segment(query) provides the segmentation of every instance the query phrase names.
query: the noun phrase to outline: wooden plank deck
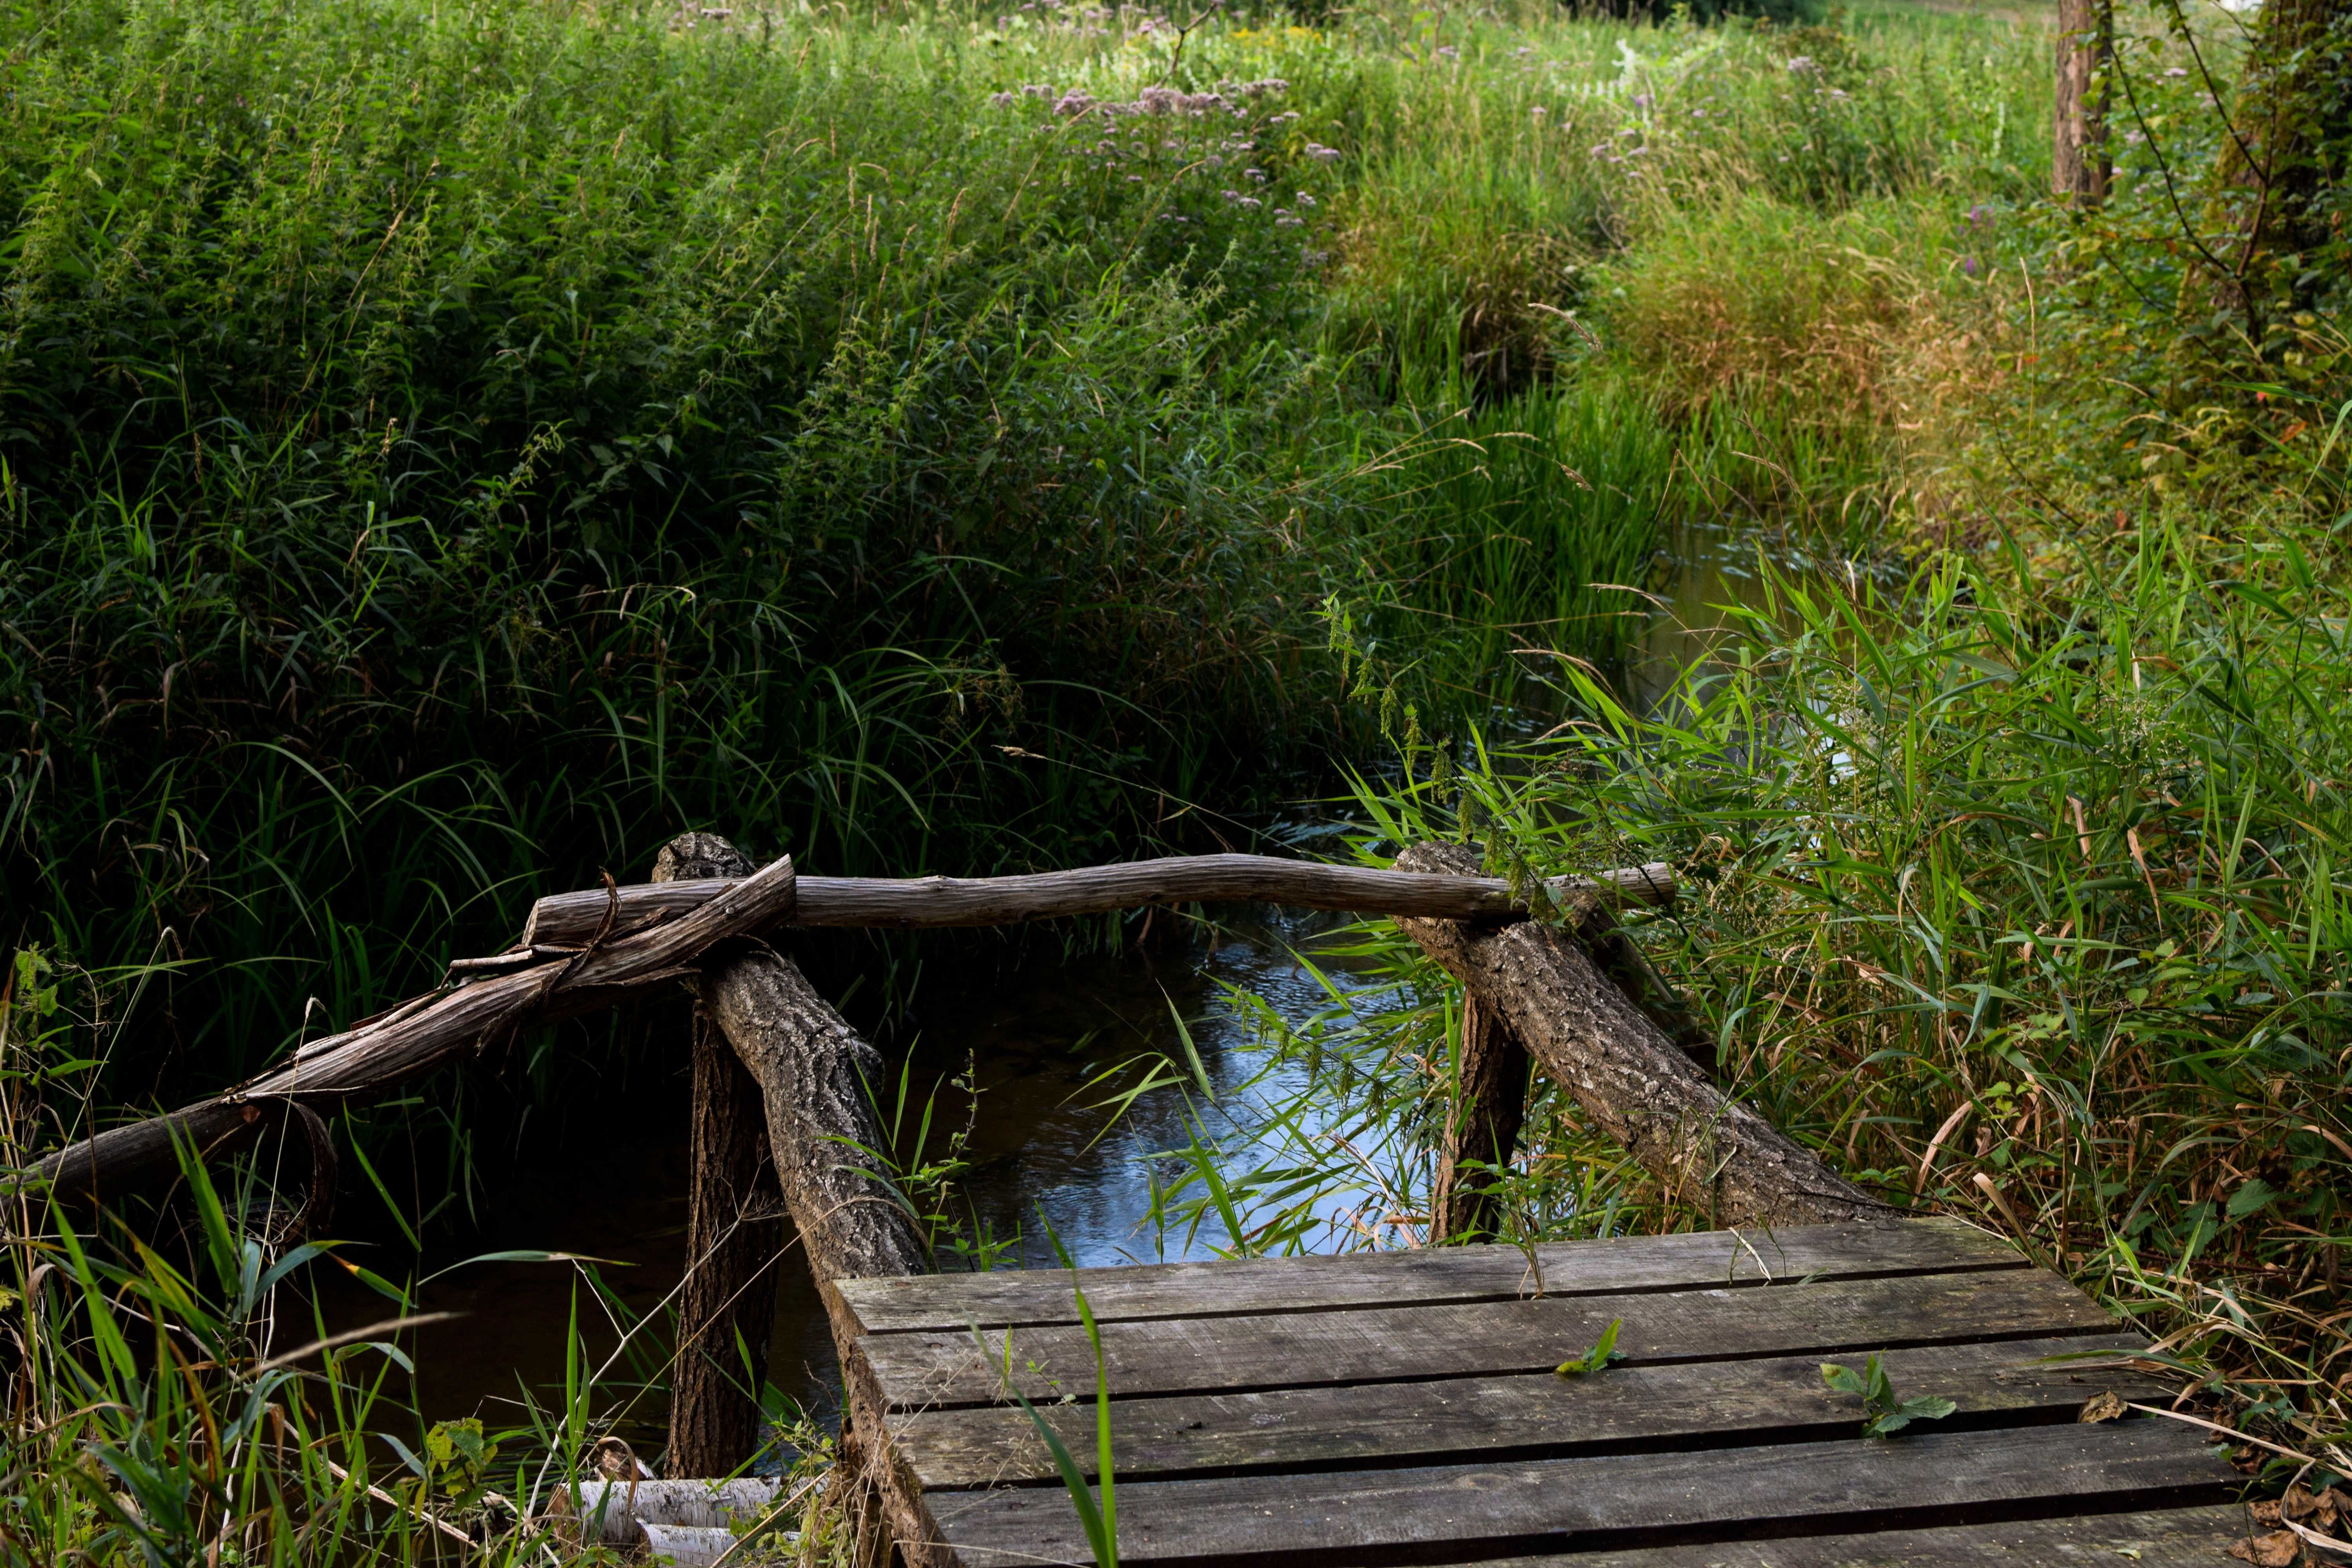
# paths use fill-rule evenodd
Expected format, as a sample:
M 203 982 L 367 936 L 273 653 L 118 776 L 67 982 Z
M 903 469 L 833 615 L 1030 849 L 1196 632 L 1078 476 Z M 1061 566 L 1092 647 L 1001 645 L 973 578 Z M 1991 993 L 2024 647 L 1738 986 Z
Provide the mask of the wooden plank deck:
M 2221 1568 L 2246 1531 L 2235 1475 L 2189 1426 L 2151 1417 L 2082 1425 L 2079 1409 L 2103 1389 L 2144 1400 L 2160 1392 L 2120 1360 L 2141 1344 L 2056 1276 L 2029 1268 L 2006 1245 L 1954 1221 L 1916 1222 L 1578 1243 L 1211 1264 L 842 1281 L 861 1331 L 848 1370 L 860 1407 L 886 1412 L 893 1484 L 933 1532 L 929 1560 L 983 1568 L 1092 1561 L 1075 1509 L 1031 1420 L 1005 1394 L 1019 1389 L 1092 1473 L 1096 1363 L 1075 1312 L 1074 1282 L 1098 1317 L 1111 1405 L 1121 1560 L 1138 1565 L 1477 1563 L 1528 1568 L 1775 1568 L 2115 1563 Z M 1898 1394 L 1948 1395 L 1958 1412 L 1887 1440 L 1859 1437 L 1860 1402 L 1824 1386 L 1823 1360 L 1860 1366 L 1879 1352 Z M 1591 1347 L 1613 1320 L 1628 1360 L 1602 1373 L 1561 1380 L 1550 1369 Z

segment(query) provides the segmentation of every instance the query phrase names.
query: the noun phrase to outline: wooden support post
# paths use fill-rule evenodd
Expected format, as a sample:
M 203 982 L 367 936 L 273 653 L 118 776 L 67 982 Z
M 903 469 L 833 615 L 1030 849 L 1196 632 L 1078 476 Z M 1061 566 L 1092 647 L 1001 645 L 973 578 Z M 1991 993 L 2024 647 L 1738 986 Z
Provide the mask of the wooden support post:
M 1669 1200 L 1692 1204 L 1715 1226 L 1818 1223 L 1899 1216 L 1900 1213 L 1839 1176 L 1748 1107 L 1723 1094 L 1706 1072 L 1600 969 L 1580 942 L 1558 929 L 1528 921 L 1499 927 L 1428 919 L 1400 919 L 1397 924 L 1461 983 L 1475 1005 L 1490 1008 L 1540 1067 L 1570 1093 L 1604 1131 L 1665 1184 Z M 1461 846 L 1427 844 L 1412 847 L 1397 860 L 1398 868 L 1461 875 L 1476 869 L 1475 858 Z
M 1433 1243 L 1458 1237 L 1485 1238 L 1501 1234 L 1502 1203 L 1493 1173 L 1462 1170 L 1465 1161 L 1504 1167 L 1510 1163 L 1524 1120 L 1531 1061 L 1525 1048 L 1493 1011 L 1465 994 L 1461 1010 L 1458 1090 L 1433 1190 L 1429 1237 Z
M 772 1268 L 783 1244 L 781 1205 L 770 1166 L 761 1089 L 698 1004 L 693 1025 L 689 1199 L 686 1279 L 679 1294 L 677 1355 L 673 1366 L 667 1472 L 675 1479 L 730 1475 L 754 1456 L 761 1443 L 759 1396 L 775 1325 L 777 1283 Z M 660 850 L 652 873 L 653 882 L 750 875 L 752 863 L 722 837 L 696 833 L 681 836 Z
M 918 1568 L 935 1560 L 929 1546 L 934 1533 L 919 1501 L 919 1489 L 901 1476 L 867 1378 L 860 1374 L 857 1321 L 840 1295 L 835 1281 L 929 1272 L 928 1251 L 903 1201 L 876 1170 L 892 1151 L 868 1093 L 884 1081 L 880 1057 L 810 985 L 794 964 L 772 948 L 761 943 L 716 959 L 704 970 L 703 1005 L 762 1092 L 770 1148 L 779 1184 L 813 1272 L 843 1366 L 850 1412 L 843 1448 L 877 1484 L 885 1515 L 901 1554 Z

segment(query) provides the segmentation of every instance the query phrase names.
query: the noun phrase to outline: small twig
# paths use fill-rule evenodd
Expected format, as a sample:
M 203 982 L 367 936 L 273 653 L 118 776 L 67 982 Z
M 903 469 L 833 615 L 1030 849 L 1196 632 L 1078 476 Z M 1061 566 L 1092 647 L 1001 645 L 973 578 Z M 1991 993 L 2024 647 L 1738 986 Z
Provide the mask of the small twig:
M 1192 20 L 1178 28 L 1177 38 L 1167 66 L 1158 85 L 1164 85 L 1173 75 L 1190 35 L 1212 16 L 1222 11 L 1225 0 L 1212 0 L 1205 8 L 1195 12 Z
M 460 1318 L 466 1314 L 451 1311 L 406 1315 L 352 1330 L 314 1342 L 261 1363 L 250 1369 L 255 1375 L 285 1367 L 316 1353 L 378 1335 Z
M 2317 1465 L 2318 1461 L 2300 1452 L 2246 1434 L 2209 1420 L 2184 1413 L 2127 1401 L 2128 1408 L 2200 1426 L 2234 1440 L 2239 1440 L 2311 1465 Z
M 507 973 L 559 958 L 572 959 L 580 953 L 581 949 L 541 944 L 516 948 L 495 955 L 449 960 L 446 972 L 453 976 L 478 978 Z
M 409 1512 L 446 1536 L 469 1548 L 476 1544 L 472 1538 L 461 1530 L 441 1520 L 429 1510 L 419 1506 L 413 1508 L 371 1482 L 365 1489 L 370 1497 L 397 1510 Z M 348 1483 L 352 1479 L 349 1472 L 332 1459 L 323 1459 L 326 1468 L 339 1479 Z

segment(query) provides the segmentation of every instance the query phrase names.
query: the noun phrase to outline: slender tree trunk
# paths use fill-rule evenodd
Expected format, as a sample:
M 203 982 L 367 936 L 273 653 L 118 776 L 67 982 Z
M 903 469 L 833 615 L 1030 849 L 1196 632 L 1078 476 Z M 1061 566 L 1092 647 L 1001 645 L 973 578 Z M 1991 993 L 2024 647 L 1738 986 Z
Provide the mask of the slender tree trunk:
M 694 1018 L 688 1273 L 679 1299 L 678 1353 L 673 1370 L 667 1470 L 674 1478 L 709 1478 L 730 1474 L 753 1457 L 761 1444 L 760 1394 L 775 1323 L 777 1282 L 772 1267 L 783 1244 L 782 1211 L 767 1147 L 764 1105 L 760 1087 L 698 1003 Z M 651 877 L 655 882 L 750 875 L 752 864 L 722 837 L 688 833 L 663 848 Z
M 1502 1232 L 1502 1203 L 1495 1173 L 1463 1169 L 1465 1161 L 1507 1167 L 1513 1156 L 1524 1120 L 1531 1062 L 1526 1050 L 1492 1009 L 1465 996 L 1461 1011 L 1458 1092 L 1433 1195 L 1430 1240 L 1492 1237 Z
M 2053 186 L 2054 195 L 2074 206 L 2095 206 L 2105 200 L 2111 171 L 2107 142 L 2107 89 L 2105 79 L 2112 64 L 2114 45 L 2112 0 L 2059 0 Z

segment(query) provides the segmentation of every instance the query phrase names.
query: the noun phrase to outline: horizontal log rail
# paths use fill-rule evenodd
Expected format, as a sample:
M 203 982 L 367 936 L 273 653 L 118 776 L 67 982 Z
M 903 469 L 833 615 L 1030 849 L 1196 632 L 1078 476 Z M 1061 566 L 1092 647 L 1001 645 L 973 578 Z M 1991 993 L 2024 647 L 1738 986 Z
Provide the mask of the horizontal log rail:
M 1507 922 L 1528 918 L 1529 911 L 1502 879 L 1465 875 L 1433 876 L 1241 853 L 1153 859 L 1055 872 L 995 878 L 888 879 L 801 877 L 792 925 L 913 929 L 1003 925 L 1155 905 L 1246 901 L 1363 914 Z M 533 949 L 563 949 L 588 941 L 611 915 L 613 932 L 628 932 L 684 915 L 731 885 L 724 878 L 631 886 L 614 895 L 601 889 L 551 896 L 537 901 L 525 926 L 516 962 Z M 1664 862 L 1602 872 L 1595 878 L 1559 877 L 1542 884 L 1560 913 L 1577 919 L 1614 901 L 1663 907 L 1674 900 L 1676 879 Z
M 300 1046 L 288 1064 L 234 1089 L 164 1115 L 113 1128 L 44 1158 L 35 1178 L 64 1195 L 97 1198 L 174 1172 L 182 1142 L 207 1157 L 262 1135 L 274 1102 L 327 1109 L 369 1101 L 523 1028 L 595 1010 L 689 977 L 709 948 L 789 925 L 919 929 L 1009 923 L 1164 903 L 1250 900 L 1374 915 L 1423 916 L 1492 925 L 1526 921 L 1528 914 L 1502 879 L 1377 870 L 1244 854 L 1149 860 L 1034 876 L 896 880 L 797 877 L 785 858 L 744 879 L 700 879 L 564 894 L 539 900 L 516 950 L 451 964 L 452 985 L 418 996 L 341 1033 Z M 1665 905 L 1675 894 L 1671 868 L 1655 864 L 1543 883 L 1560 913 L 1579 921 L 1612 904 Z

